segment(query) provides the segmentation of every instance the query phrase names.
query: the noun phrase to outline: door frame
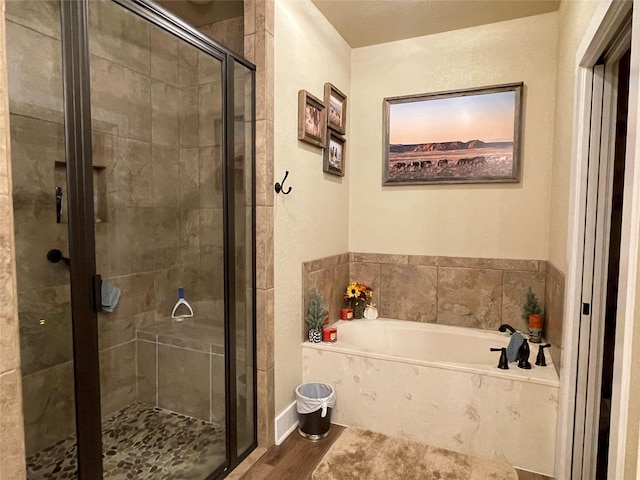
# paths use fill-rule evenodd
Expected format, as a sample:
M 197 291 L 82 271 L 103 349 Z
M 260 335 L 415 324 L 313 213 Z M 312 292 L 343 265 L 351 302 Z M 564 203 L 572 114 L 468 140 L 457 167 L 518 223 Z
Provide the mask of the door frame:
M 569 211 L 567 288 L 565 298 L 563 337 L 564 341 L 562 359 L 555 476 L 560 480 L 571 478 L 574 452 L 573 434 L 576 403 L 579 330 L 582 319 L 581 299 L 586 210 L 587 178 L 591 127 L 590 122 L 593 68 L 615 39 L 619 31 L 628 20 L 633 6 L 632 21 L 639 26 L 640 14 L 637 2 L 607 0 L 598 7 L 577 51 L 575 62 L 576 74 Z M 637 444 L 628 440 L 638 433 L 637 415 L 631 420 L 629 404 L 632 387 L 638 390 L 631 375 L 634 340 L 634 313 L 636 306 L 637 263 L 640 244 L 638 224 L 634 219 L 640 218 L 640 166 L 634 165 L 634 158 L 640 158 L 640 143 L 638 139 L 638 114 L 640 110 L 638 76 L 640 65 L 640 28 L 634 28 L 631 37 L 631 76 L 629 90 L 629 102 L 624 197 L 620 259 L 620 274 L 612 404 L 608 478 L 625 478 L 626 464 L 636 464 Z
M 76 450 L 79 480 L 99 480 L 103 478 L 101 405 L 96 291 L 92 287 L 92 279 L 96 275 L 92 158 L 91 106 L 90 94 L 87 32 L 88 24 L 86 4 L 75 1 L 61 1 L 61 31 L 63 71 L 65 153 L 67 157 L 68 220 L 68 245 L 69 251 L 74 385 Z

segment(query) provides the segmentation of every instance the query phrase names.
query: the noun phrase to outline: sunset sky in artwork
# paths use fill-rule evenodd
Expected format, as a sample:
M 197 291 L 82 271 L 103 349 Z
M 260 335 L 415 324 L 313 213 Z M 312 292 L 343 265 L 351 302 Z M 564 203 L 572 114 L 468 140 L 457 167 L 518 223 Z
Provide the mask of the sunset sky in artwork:
M 515 91 L 503 92 L 423 101 L 390 105 L 390 144 L 412 144 L 457 141 L 468 141 L 476 139 L 486 142 L 504 142 L 513 141 L 514 127 Z

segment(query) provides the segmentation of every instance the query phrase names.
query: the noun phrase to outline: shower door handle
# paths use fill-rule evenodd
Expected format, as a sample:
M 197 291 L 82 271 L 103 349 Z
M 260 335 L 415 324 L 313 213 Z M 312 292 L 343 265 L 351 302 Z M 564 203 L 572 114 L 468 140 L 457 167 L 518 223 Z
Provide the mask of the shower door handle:
M 101 289 L 102 285 L 102 280 L 100 274 L 93 274 L 92 277 L 93 304 L 93 309 L 96 314 L 102 311 Z
M 56 221 L 59 225 L 60 222 L 61 224 L 62 201 L 63 197 L 62 189 L 60 186 L 56 186 L 55 188 L 56 206 Z

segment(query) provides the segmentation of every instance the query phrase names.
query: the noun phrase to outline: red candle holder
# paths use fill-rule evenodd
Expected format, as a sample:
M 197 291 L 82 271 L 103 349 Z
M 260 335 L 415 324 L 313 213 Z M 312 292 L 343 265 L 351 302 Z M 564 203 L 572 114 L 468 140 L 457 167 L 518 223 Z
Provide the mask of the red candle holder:
M 327 326 L 323 328 L 322 337 L 323 342 L 328 342 L 332 343 L 337 341 L 337 328 L 334 326 Z
M 349 308 L 344 308 L 342 309 L 341 310 L 341 317 L 339 317 L 343 320 L 351 320 L 353 317 L 353 309 Z

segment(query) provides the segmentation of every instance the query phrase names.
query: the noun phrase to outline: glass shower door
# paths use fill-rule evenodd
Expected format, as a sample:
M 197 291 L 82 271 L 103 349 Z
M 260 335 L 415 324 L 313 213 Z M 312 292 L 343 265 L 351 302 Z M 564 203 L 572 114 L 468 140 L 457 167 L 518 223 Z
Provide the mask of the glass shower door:
M 235 255 L 235 284 L 236 306 L 235 317 L 237 436 L 237 454 L 241 455 L 255 442 L 255 396 L 254 387 L 255 383 L 254 330 L 255 295 L 253 274 L 255 270 L 254 231 L 254 171 L 253 132 L 254 112 L 253 93 L 254 89 L 252 72 L 243 65 L 234 62 L 234 107 L 235 111 L 234 126 L 234 169 Z
M 224 266 L 222 62 L 110 0 L 88 2 L 92 125 L 94 204 L 97 272 L 102 275 L 102 310 L 98 316 L 104 478 L 137 478 L 202 480 L 226 463 L 225 413 L 225 311 Z M 181 293 L 186 303 L 173 312 Z
M 6 3 L 6 26 L 14 219 L 16 249 L 23 401 L 28 478 L 32 480 L 50 478 L 54 475 L 75 474 L 76 468 L 74 373 L 69 256 L 69 216 L 67 206 L 68 193 L 66 171 L 65 132 L 60 15 L 59 5 L 55 2 L 24 2 Z

